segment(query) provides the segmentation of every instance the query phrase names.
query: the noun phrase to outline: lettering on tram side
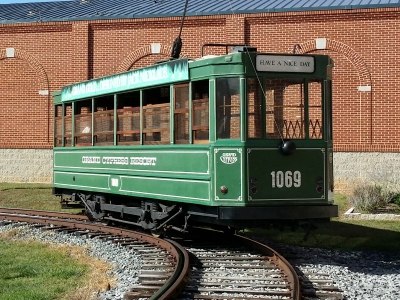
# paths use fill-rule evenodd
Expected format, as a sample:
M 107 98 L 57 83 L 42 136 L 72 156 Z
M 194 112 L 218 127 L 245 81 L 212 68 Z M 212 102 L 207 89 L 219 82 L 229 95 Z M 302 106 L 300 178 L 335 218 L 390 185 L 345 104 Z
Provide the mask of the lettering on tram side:
M 220 157 L 221 162 L 225 164 L 233 164 L 237 162 L 237 158 L 236 153 L 223 153 Z
M 118 157 L 102 156 L 104 157 L 98 156 L 83 156 L 82 159 L 82 163 L 85 164 L 111 165 L 132 165 L 151 166 L 155 166 L 156 164 L 157 158 L 155 157 Z

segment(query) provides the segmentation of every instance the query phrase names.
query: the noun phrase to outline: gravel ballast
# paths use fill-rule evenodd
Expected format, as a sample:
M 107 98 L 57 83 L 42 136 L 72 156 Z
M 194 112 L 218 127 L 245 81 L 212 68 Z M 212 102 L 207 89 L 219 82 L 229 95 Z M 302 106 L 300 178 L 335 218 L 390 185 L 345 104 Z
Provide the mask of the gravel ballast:
M 262 239 L 254 238 L 280 252 L 292 265 L 303 273 L 316 273 L 327 274 L 333 281 L 335 286 L 339 287 L 343 294 L 345 299 L 350 300 L 400 300 L 400 253 L 388 253 L 356 251 L 341 251 L 325 249 L 309 248 L 272 243 Z
M 292 263 L 292 265 L 303 273 L 318 273 L 327 274 L 335 286 L 339 287 L 343 294 L 345 299 L 350 300 L 400 300 L 400 253 L 383 253 L 352 251 L 346 252 L 333 250 L 299 247 L 273 243 L 259 238 L 253 238 L 266 244 L 279 252 Z M 113 268 L 112 272 L 118 282 L 117 286 L 99 295 L 99 299 L 106 300 L 114 300 L 123 299 L 123 294 L 138 282 L 138 275 L 140 271 L 141 257 L 136 253 L 110 242 L 105 242 L 98 239 L 89 239 L 69 234 L 49 234 L 39 229 L 35 229 L 30 226 L 23 226 L 11 224 L 5 225 L 0 221 L 0 232 L 18 228 L 22 230 L 17 239 L 34 239 L 39 241 L 76 246 L 86 247 L 88 255 L 110 263 Z

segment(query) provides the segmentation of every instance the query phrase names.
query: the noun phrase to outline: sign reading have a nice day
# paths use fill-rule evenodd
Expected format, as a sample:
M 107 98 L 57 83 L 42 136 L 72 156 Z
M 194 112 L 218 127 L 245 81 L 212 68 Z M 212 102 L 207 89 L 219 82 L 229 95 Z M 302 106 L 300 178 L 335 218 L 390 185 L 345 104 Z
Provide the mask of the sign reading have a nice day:
M 314 57 L 307 56 L 289 55 L 257 55 L 256 61 L 256 65 L 257 71 L 266 72 L 283 72 L 306 73 L 313 73 L 315 70 L 315 66 Z

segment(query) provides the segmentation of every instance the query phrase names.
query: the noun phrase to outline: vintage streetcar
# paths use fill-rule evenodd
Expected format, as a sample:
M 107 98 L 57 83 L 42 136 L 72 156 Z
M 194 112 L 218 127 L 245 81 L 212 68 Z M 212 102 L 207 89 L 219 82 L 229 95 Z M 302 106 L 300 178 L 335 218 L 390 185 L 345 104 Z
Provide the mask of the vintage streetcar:
M 143 68 L 69 85 L 54 93 L 54 180 L 53 193 L 61 196 L 61 204 L 81 203 L 90 219 L 126 222 L 157 232 L 172 229 L 183 231 L 190 225 L 206 224 L 216 227 L 235 229 L 274 224 L 296 224 L 300 221 L 327 220 L 338 215 L 337 205 L 333 204 L 332 77 L 333 60 L 327 55 L 312 55 L 259 53 L 252 47 L 234 47 L 234 52 L 219 56 L 206 56 L 196 60 L 174 59 Z

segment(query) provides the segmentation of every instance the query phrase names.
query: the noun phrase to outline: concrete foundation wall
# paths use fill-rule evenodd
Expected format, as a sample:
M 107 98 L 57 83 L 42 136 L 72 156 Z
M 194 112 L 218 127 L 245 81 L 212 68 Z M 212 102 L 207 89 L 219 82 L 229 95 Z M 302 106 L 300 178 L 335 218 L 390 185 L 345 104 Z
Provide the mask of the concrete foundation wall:
M 24 183 L 52 183 L 52 176 L 53 156 L 52 150 L 46 149 L 0 149 L 0 182 L 17 183 L 15 182 Z
M 359 183 L 368 182 L 380 184 L 387 186 L 392 186 L 392 188 L 400 191 L 399 187 L 400 185 L 400 153 L 368 152 L 334 152 L 334 159 L 335 192 L 347 194 L 351 192 L 352 188 Z

